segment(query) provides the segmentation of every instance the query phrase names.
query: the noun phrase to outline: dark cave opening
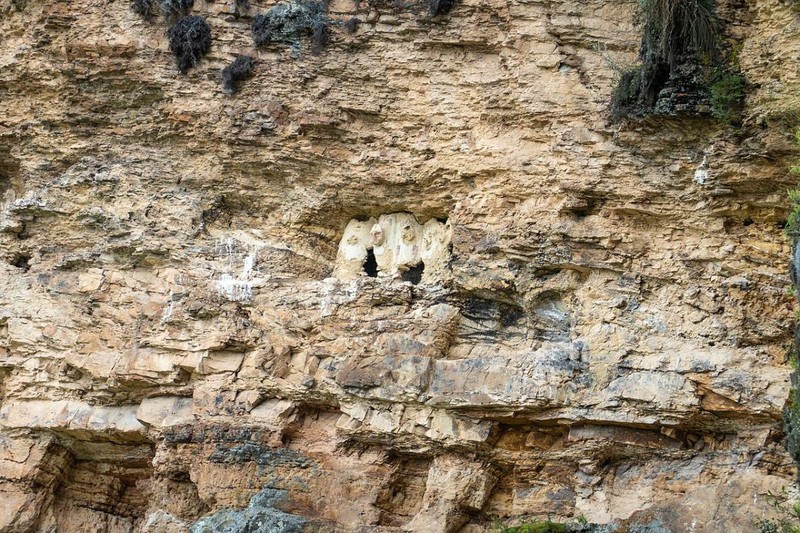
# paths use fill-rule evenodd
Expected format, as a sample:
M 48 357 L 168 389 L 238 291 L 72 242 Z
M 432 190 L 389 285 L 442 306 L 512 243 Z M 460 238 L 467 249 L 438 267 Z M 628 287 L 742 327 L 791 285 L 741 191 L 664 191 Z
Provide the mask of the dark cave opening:
M 363 269 L 367 276 L 375 278 L 378 276 L 378 267 L 375 255 L 372 249 L 368 249 L 367 252 L 367 257 L 363 264 Z
M 30 262 L 30 256 L 22 253 L 16 253 L 13 257 L 10 263 L 13 267 L 19 268 L 26 272 L 30 269 L 29 260 Z
M 422 278 L 423 273 L 425 267 L 424 262 L 420 262 L 419 264 L 401 273 L 402 281 L 408 281 L 415 285 L 419 284 Z

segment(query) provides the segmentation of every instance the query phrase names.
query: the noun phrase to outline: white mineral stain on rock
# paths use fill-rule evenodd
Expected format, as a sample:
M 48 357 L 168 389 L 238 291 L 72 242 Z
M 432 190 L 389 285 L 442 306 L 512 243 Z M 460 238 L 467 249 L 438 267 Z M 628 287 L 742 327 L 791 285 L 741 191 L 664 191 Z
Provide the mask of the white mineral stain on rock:
M 340 305 L 352 302 L 356 300 L 358 296 L 358 283 L 357 279 L 351 279 L 342 292 L 342 283 L 335 278 L 326 278 L 323 282 L 323 292 L 319 307 L 321 316 L 325 317 L 331 316 L 336 308 Z
M 231 301 L 243 302 L 251 300 L 253 295 L 253 288 L 259 284 L 257 265 L 257 254 L 264 244 L 259 242 L 252 242 L 245 244 L 247 252 L 241 263 L 241 267 L 237 269 L 240 257 L 237 251 L 242 245 L 241 241 L 230 236 L 216 248 L 225 256 L 226 272 L 222 273 L 216 283 L 216 288 L 219 295 Z
M 707 154 L 704 154 L 703 159 L 699 167 L 695 170 L 694 177 L 694 181 L 700 185 L 704 185 L 708 182 L 709 178 L 708 163 L 708 158 Z
M 162 314 L 161 320 L 161 324 L 166 323 L 171 317 L 174 310 L 173 291 L 174 290 L 170 289 L 167 304 Z

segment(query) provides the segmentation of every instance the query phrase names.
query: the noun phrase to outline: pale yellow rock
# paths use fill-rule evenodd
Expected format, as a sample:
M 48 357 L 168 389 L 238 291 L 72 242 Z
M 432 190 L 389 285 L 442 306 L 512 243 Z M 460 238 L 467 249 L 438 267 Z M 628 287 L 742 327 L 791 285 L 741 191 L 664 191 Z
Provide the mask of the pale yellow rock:
M 82 402 L 62 400 L 58 401 L 42 400 L 31 400 L 29 401 L 5 401 L 0 409 L 0 424 L 8 428 L 47 428 L 71 430 L 85 430 L 101 432 L 113 431 L 124 432 L 139 432 L 145 428 L 136 419 L 137 407 L 133 406 L 110 407 L 100 406 L 93 406 Z
M 173 426 L 190 424 L 194 422 L 194 418 L 192 414 L 192 399 L 188 398 L 172 396 L 163 396 L 159 397 L 153 397 L 144 399 L 138 407 L 136 411 L 136 419 L 146 426 L 154 426 L 158 428 Z
M 469 463 L 452 457 L 441 456 L 435 459 L 428 475 L 421 509 L 408 524 L 403 527 L 404 531 L 415 532 L 438 531 L 449 533 L 459 530 L 468 520 L 468 513 L 481 509 L 487 500 L 496 480 L 496 476 L 482 465 Z
M 268 423 L 278 424 L 289 419 L 295 410 L 295 405 L 292 401 L 272 399 L 261 403 L 249 411 L 250 416 L 258 420 Z
M 169 17 L 141 18 L 128 2 L 0 0 L 0 531 L 187 532 L 201 517 L 243 511 L 265 487 L 286 497 L 260 506 L 303 519 L 311 532 L 487 531 L 493 523 L 586 519 L 636 530 L 651 521 L 668 531 L 706 533 L 759 530 L 757 521 L 778 516 L 769 494 L 791 494 L 798 469 L 786 449 L 782 415 L 792 388 L 787 352 L 794 340 L 796 300 L 789 293 L 788 262 L 800 260 L 783 232 L 798 156 L 793 136 L 800 103 L 800 20 L 790 1 L 715 2 L 726 51 L 747 82 L 742 121 L 732 126 L 706 115 L 676 115 L 609 121 L 609 104 L 623 71 L 637 66 L 643 33 L 637 1 L 456 0 L 448 13 L 430 17 L 425 3 L 339 0 L 328 3 L 328 45 L 314 54 L 310 36 L 254 48 L 250 24 L 278 2 L 195 1 L 192 10 L 212 27 L 211 50 L 184 74 L 178 73 L 168 42 Z M 238 55 L 253 56 L 256 70 L 231 96 L 220 87 L 220 72 Z M 363 268 L 373 252 L 377 271 Z

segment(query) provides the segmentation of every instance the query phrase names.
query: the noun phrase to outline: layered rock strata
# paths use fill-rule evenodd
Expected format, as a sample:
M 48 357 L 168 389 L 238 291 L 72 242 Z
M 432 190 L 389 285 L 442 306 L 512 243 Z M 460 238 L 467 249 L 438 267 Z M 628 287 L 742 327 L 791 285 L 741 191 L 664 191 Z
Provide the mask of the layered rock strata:
M 747 531 L 776 512 L 769 495 L 793 484 L 796 468 L 786 450 L 781 415 L 790 393 L 788 354 L 794 322 L 787 267 L 791 247 L 783 234 L 795 119 L 800 20 L 790 5 L 774 0 L 720 3 L 719 11 L 747 82 L 748 96 L 741 128 L 690 115 L 611 123 L 607 119 L 616 66 L 636 61 L 635 1 L 460 1 L 444 16 L 382 2 L 332 1 L 328 45 L 319 55 L 278 43 L 255 50 L 248 26 L 271 2 L 196 1 L 191 12 L 209 21 L 212 49 L 185 76 L 177 72 L 162 19 L 144 20 L 125 2 L 0 0 L 0 531 L 239 531 L 258 523 L 278 531 L 484 531 L 496 523 L 586 518 L 591 523 L 651 523 L 669 531 Z M 231 97 L 220 84 L 220 70 L 243 53 L 255 57 L 255 74 Z M 344 29 L 354 16 L 361 21 L 353 34 Z

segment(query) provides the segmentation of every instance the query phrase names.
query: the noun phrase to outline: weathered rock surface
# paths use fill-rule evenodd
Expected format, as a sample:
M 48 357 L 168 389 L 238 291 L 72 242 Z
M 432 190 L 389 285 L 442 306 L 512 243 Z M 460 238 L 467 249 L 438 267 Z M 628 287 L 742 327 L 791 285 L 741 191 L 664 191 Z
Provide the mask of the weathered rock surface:
M 145 21 L 124 1 L 0 0 L 0 531 L 262 531 L 484 531 L 493 523 L 545 518 L 610 523 L 637 519 L 671 531 L 748 531 L 775 512 L 767 495 L 792 484 L 797 469 L 785 450 L 781 414 L 790 393 L 787 348 L 793 337 L 793 298 L 788 294 L 790 246 L 783 235 L 792 160 L 791 121 L 797 105 L 800 17 L 781 1 L 721 2 L 720 10 L 749 87 L 744 123 L 738 130 L 706 118 L 674 117 L 609 124 L 606 111 L 618 64 L 634 61 L 639 40 L 634 1 L 461 0 L 449 14 L 436 16 L 382 2 L 331 1 L 330 44 L 318 55 L 279 43 L 254 50 L 249 28 L 251 17 L 274 4 L 252 0 L 244 17 L 236 1 L 195 1 L 193 11 L 212 26 L 212 51 L 185 75 L 178 74 L 161 18 Z M 256 73 L 231 97 L 220 86 L 220 70 L 241 53 L 256 57 Z M 352 35 L 342 25 L 354 15 L 362 20 Z M 378 236 L 393 244 L 392 257 L 382 255 Z M 377 277 L 361 270 L 372 251 Z

